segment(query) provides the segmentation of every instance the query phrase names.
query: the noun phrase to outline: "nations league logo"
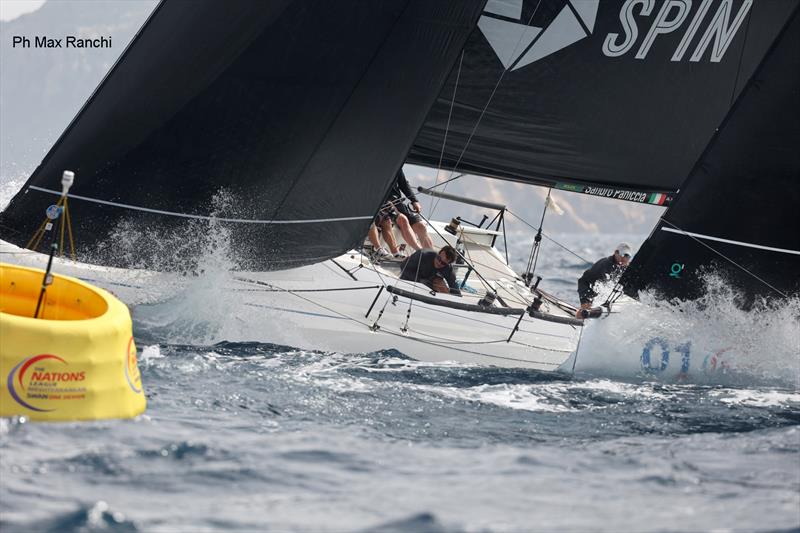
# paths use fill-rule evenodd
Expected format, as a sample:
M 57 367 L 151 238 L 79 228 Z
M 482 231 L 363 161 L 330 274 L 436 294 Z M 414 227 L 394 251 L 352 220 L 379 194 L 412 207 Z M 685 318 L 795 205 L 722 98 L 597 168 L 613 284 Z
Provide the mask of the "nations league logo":
M 70 371 L 65 367 L 69 364 L 60 357 L 50 354 L 40 354 L 24 359 L 12 369 L 7 378 L 7 384 L 10 395 L 17 403 L 26 408 L 38 412 L 53 412 L 56 408 L 46 409 L 33 405 L 28 401 L 45 400 L 84 399 L 86 390 L 82 386 L 86 376 L 84 371 Z
M 127 346 L 127 350 L 125 368 L 125 377 L 129 386 L 133 392 L 138 394 L 142 393 L 141 376 L 138 368 L 136 352 L 136 348 L 133 337 L 131 337 Z
M 489 0 L 479 21 L 478 26 L 505 68 L 512 71 L 521 68 L 560 50 L 591 35 L 593 31 L 599 5 L 599 0 L 566 1 L 554 18 L 542 27 L 533 25 L 541 2 L 528 2 L 527 6 L 523 0 Z

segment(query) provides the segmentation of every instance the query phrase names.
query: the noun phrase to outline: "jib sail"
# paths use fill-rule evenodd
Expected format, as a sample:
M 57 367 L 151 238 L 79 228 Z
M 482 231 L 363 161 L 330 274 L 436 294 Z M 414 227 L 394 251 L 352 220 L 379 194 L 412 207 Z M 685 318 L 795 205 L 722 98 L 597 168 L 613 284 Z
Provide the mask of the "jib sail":
M 623 277 L 622 283 L 627 292 L 634 295 L 643 288 L 655 288 L 667 297 L 691 298 L 704 292 L 704 278 L 708 275 L 721 276 L 726 283 L 741 290 L 744 305 L 749 305 L 755 297 L 779 298 L 800 293 L 800 218 L 796 207 L 800 204 L 800 64 L 800 19 L 796 8 L 794 14 L 739 98 L 717 134 L 695 166 L 677 198 L 638 253 Z

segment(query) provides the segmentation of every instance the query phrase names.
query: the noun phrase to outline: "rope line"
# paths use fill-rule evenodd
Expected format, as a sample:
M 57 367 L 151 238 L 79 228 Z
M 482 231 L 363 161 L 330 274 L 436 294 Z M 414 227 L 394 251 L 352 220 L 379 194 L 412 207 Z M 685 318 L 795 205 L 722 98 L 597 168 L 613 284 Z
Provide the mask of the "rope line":
M 429 341 L 421 338 L 411 337 L 390 331 L 384 330 L 380 330 L 384 333 L 395 336 L 408 338 L 414 341 L 430 345 L 437 346 L 466 353 L 497 359 L 507 360 L 538 364 L 557 367 L 561 364 L 542 361 L 529 360 L 503 356 L 474 351 Z M 282 288 L 268 283 L 257 280 L 251 280 L 262 284 L 270 286 L 278 292 L 285 292 L 293 295 L 302 300 L 319 307 L 333 314 L 356 323 L 370 328 L 369 324 L 337 311 L 303 296 L 291 290 Z
M 352 291 L 359 290 L 363 290 L 380 288 L 380 285 L 375 285 L 373 286 L 367 286 L 344 288 L 307 289 L 291 289 L 291 292 L 303 293 L 322 292 Z M 271 288 L 265 288 L 263 289 L 237 289 L 237 291 L 244 292 L 242 291 L 257 292 L 285 292 L 287 290 Z M 259 280 L 249 280 L 242 278 L 233 278 L 237 281 L 244 283 L 251 283 L 260 284 Z
M 585 263 L 592 263 L 567 247 L 563 245 L 548 235 L 544 232 L 541 232 L 543 236 L 564 250 L 573 255 Z M 507 212 L 512 215 L 533 230 L 537 230 L 537 228 L 532 225 L 523 218 L 515 213 L 508 209 L 507 208 Z
M 68 194 L 67 197 L 80 200 L 132 210 L 164 215 L 185 218 L 231 223 L 258 224 L 298 224 L 332 222 L 339 222 L 360 220 L 373 219 L 374 215 L 348 217 L 296 220 L 269 220 L 249 219 L 227 218 L 174 212 L 149 208 L 127 204 L 102 200 L 94 198 L 72 194 Z M 42 192 L 59 195 L 62 194 L 56 191 L 32 185 L 27 188 Z
M 788 299 L 788 295 L 786 294 L 738 263 L 696 237 L 691 233 L 680 228 L 671 222 L 662 218 L 661 220 L 695 241 L 721 257 L 762 283 L 769 288 L 773 290 L 783 297 Z
M 438 340 L 440 343 L 448 345 L 467 345 L 490 344 L 506 344 L 508 339 L 504 338 L 496 340 L 484 341 L 461 341 L 445 337 L 441 337 L 416 330 L 409 330 L 414 332 L 417 335 L 423 336 Z M 573 351 L 568 349 L 554 348 L 534 345 L 526 343 L 522 343 L 512 340 L 510 344 L 515 344 L 536 349 L 564 353 L 570 353 Z M 532 360 L 529 362 L 534 362 L 540 364 L 554 364 L 548 362 Z
M 482 109 L 480 114 L 471 132 L 467 139 L 458 159 L 453 167 L 451 174 L 457 169 L 467 150 L 477 130 L 480 123 L 495 95 L 505 75 L 508 71 L 508 68 L 504 68 L 492 90 L 486 103 Z M 511 56 L 515 55 L 523 40 L 524 34 L 520 32 L 520 35 Z M 539 0 L 527 23 L 528 26 L 538 11 L 542 0 Z M 430 216 L 434 216 L 432 212 Z
M 430 190 L 445 185 L 460 178 L 465 176 L 467 174 L 463 173 L 459 173 L 459 174 L 440 183 L 437 183 L 427 189 Z

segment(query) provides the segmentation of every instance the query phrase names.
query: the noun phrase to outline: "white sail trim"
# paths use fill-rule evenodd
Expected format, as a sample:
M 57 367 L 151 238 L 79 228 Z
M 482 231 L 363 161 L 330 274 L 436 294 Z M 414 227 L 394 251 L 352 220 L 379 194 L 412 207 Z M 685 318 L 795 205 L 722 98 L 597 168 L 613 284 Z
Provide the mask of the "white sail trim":
M 227 218 L 181 213 L 148 208 L 103 200 L 72 194 L 67 194 L 68 199 L 74 199 L 138 211 L 185 218 L 219 221 L 221 222 L 255 224 L 298 224 L 332 222 L 337 222 L 372 219 L 374 215 L 370 215 L 349 217 L 314 219 L 290 220 L 267 220 L 247 219 Z M 61 196 L 61 192 L 32 185 L 29 185 L 29 189 Z
M 742 246 L 759 249 L 797 255 L 800 255 L 800 251 L 771 247 L 738 241 L 731 240 L 695 233 L 685 231 L 666 227 L 662 227 L 661 230 L 678 234 L 690 236 L 696 238 L 720 242 Z

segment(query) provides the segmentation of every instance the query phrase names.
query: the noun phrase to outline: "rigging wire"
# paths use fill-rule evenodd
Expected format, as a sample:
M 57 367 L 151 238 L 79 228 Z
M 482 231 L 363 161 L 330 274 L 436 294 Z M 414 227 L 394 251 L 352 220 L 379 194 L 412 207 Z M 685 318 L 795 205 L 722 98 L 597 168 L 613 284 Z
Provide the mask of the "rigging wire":
M 539 227 L 532 243 L 531 253 L 526 267 L 525 276 L 527 285 L 530 286 L 530 281 L 533 279 L 538 261 L 540 246 L 542 235 L 542 230 L 545 217 L 550 201 L 552 190 L 553 189 L 549 187 L 547 196 L 545 200 Z
M 276 285 L 258 280 L 249 280 L 245 278 L 235 278 L 239 281 L 267 286 L 273 289 L 277 292 L 285 292 L 342 318 L 348 320 L 375 330 L 379 329 L 359 320 L 324 305 L 311 299 L 296 293 L 296 291 L 282 288 Z M 559 364 L 542 361 L 534 361 L 496 355 L 448 346 L 443 343 L 432 342 L 418 337 L 409 337 L 413 340 L 426 344 L 437 346 L 446 347 L 463 352 L 497 359 L 512 360 L 526 362 L 530 362 L 552 366 L 557 366 Z M 485 341 L 481 342 L 475 342 L 472 344 L 490 344 L 498 342 L 496 341 Z M 400 334 L 386 330 L 382 332 L 392 335 L 400 336 Z M 551 350 L 548 348 L 538 347 L 522 343 L 516 343 L 536 348 Z M 453 314 L 441 311 L 444 314 L 449 315 Z M 385 310 L 386 304 L 383 305 Z
M 438 181 L 445 150 L 450 127 L 452 114 L 456 97 L 458 86 L 459 86 L 465 52 L 462 50 L 457 74 L 450 103 L 449 111 L 439 159 L 437 166 L 436 182 L 434 183 L 434 187 L 439 187 Z M 439 204 L 439 198 L 431 197 L 429 211 L 429 217 L 432 217 Z M 448 179 L 442 183 L 442 186 L 454 180 L 452 179 Z
M 495 94 L 505 75 L 508 71 L 508 68 L 504 68 L 493 88 L 492 91 L 464 145 L 455 164 L 450 172 L 450 177 L 455 173 L 469 146 L 471 141 L 474 136 L 481 121 L 493 99 Z M 448 120 L 437 170 L 437 182 L 443 159 L 443 155 L 446 147 L 445 144 L 450 125 L 450 116 L 448 116 Z M 461 63 L 460 64 L 450 108 L 451 114 L 455 99 L 455 91 L 459 82 L 461 70 Z M 530 25 L 541 4 L 542 0 L 538 1 L 526 24 Z M 511 54 L 515 55 L 523 40 L 524 34 L 520 33 L 518 40 Z M 429 213 L 429 218 L 433 218 L 435 210 L 438 205 L 438 198 L 435 204 L 432 203 L 432 207 Z M 449 178 L 440 185 L 444 185 L 464 175 Z M 462 51 L 461 62 L 463 62 L 464 52 Z M 432 188 L 439 187 L 436 182 Z
M 491 289 L 491 285 L 469 261 L 466 257 L 457 250 L 455 250 L 457 255 L 461 257 L 465 262 L 468 266 L 472 267 L 474 271 L 484 285 L 484 287 Z M 437 234 L 440 238 L 446 242 L 445 238 L 430 222 L 425 216 L 420 213 L 420 215 L 426 222 Z
M 748 269 L 693 235 L 693 234 L 684 230 L 666 219 L 662 218 L 662 222 L 669 225 L 682 234 L 692 239 L 696 242 L 710 250 L 735 266 L 784 298 L 788 298 L 788 295 L 775 287 Z M 601 305 L 608 307 L 611 304 L 615 303 L 624 293 L 620 281 L 617 281 L 605 303 Z
M 662 217 L 661 221 L 671 226 L 682 233 L 713 252 L 754 278 L 762 283 L 767 287 L 773 290 L 784 298 L 788 298 L 788 295 L 781 291 L 757 275 L 738 263 L 696 237 L 690 233 L 677 226 L 671 222 L 663 218 Z
M 446 147 L 447 138 L 449 131 L 453 109 L 462 70 L 464 56 L 465 52 L 462 50 L 459 62 L 459 65 L 451 99 L 445 131 L 442 146 L 438 163 L 436 179 L 438 182 L 439 172 Z M 403 328 L 403 332 L 407 331 L 413 305 L 413 299 L 410 298 L 406 316 L 406 322 Z M 438 204 L 438 197 L 435 202 L 432 196 L 429 210 L 431 217 Z M 419 270 L 421 266 L 421 256 L 418 261 L 414 279 L 418 279 L 419 274 Z M 412 294 L 416 294 L 416 282 L 412 287 Z M 429 221 L 419 212 L 418 214 L 430 225 Z M 403 269 L 408 266 L 407 261 Z M 400 272 L 402 277 L 403 271 Z
M 569 253 L 573 255 L 585 263 L 592 263 L 592 262 L 584 258 L 572 250 L 565 246 L 560 243 L 548 235 L 544 232 L 542 232 L 543 237 L 544 237 L 558 246 Z M 506 209 L 507 212 L 512 215 L 524 224 L 534 230 L 538 229 L 528 222 L 523 218 L 510 210 L 511 209 Z
M 480 123 L 508 69 L 504 68 L 500 75 L 470 134 L 449 176 L 452 176 L 440 185 L 446 185 L 460 176 L 452 179 L 453 174 L 458 167 Z M 453 109 L 460 80 L 465 53 L 462 49 L 456 80 L 454 86 L 441 150 L 437 168 L 436 182 L 438 181 L 450 127 Z M 432 196 L 428 218 L 419 213 L 429 227 L 433 228 L 440 237 L 445 239 L 431 224 L 429 218 L 432 218 L 439 204 L 440 198 Z M 528 26 L 539 9 L 542 0 L 539 0 L 528 21 Z M 413 303 L 413 298 L 409 303 L 407 314 L 406 327 L 410 316 Z M 523 39 L 523 35 L 521 34 L 512 53 L 516 53 Z M 476 273 L 486 287 L 491 287 L 476 269 Z M 418 276 L 421 260 L 417 264 L 417 271 L 415 280 Z M 456 251 L 466 262 L 463 255 Z M 439 183 L 435 183 L 433 187 L 438 187 Z
M 303 289 L 292 289 L 291 293 L 331 292 L 346 291 L 363 290 L 380 288 L 380 285 L 374 285 L 372 286 L 346 287 L 340 288 Z M 286 290 L 269 287 L 262 289 L 234 289 L 238 292 L 284 292 Z M 252 283 L 259 284 L 259 280 L 247 280 L 243 278 L 233 278 L 237 281 L 247 283 Z
M 528 302 L 522 295 L 517 292 L 512 292 L 507 288 L 501 285 L 500 285 L 504 292 L 505 298 L 510 300 L 510 301 L 527 307 L 532 302 Z M 480 275 L 474 265 L 480 265 L 486 269 L 502 274 L 508 275 L 508 273 L 501 270 L 479 262 L 473 259 L 469 248 L 465 246 L 464 250 L 476 274 Z M 464 243 L 480 244 L 476 241 L 466 236 L 462 233 L 462 238 Z M 490 290 L 497 294 L 498 292 L 497 283 L 495 286 L 487 288 L 487 291 Z M 518 277 L 515 273 L 511 272 L 516 280 Z
M 448 117 L 444 134 L 442 146 L 439 159 L 437 166 L 437 172 L 441 167 L 446 146 L 447 138 L 449 131 L 453 109 L 462 70 L 463 62 L 465 51 L 462 49 L 457 75 L 449 108 Z M 438 173 L 437 178 L 438 180 Z
M 464 345 L 497 344 L 507 344 L 506 338 L 484 341 L 465 341 L 438 336 L 416 330 L 410 330 L 417 335 L 435 339 L 442 344 L 451 345 Z M 513 341 L 510 343 L 531 348 L 555 352 L 568 353 L 573 351 L 569 349 L 548 347 Z M 530 362 L 535 362 L 541 364 L 554 364 L 548 362 L 531 360 Z
M 503 79 L 509 68 L 504 68 L 492 90 L 472 130 L 469 135 L 457 160 L 451 171 L 451 175 L 457 169 L 467 150 L 477 130 Z M 539 0 L 526 25 L 530 25 L 541 4 L 542 0 Z M 515 55 L 523 40 L 524 33 L 520 33 L 520 36 L 511 55 Z M 433 211 L 429 215 L 433 217 Z
M 432 186 L 428 188 L 428 190 L 432 190 L 443 185 L 445 185 L 462 177 L 466 176 L 466 174 L 464 173 L 459 173 L 459 174 L 440 183 L 437 183 Z

